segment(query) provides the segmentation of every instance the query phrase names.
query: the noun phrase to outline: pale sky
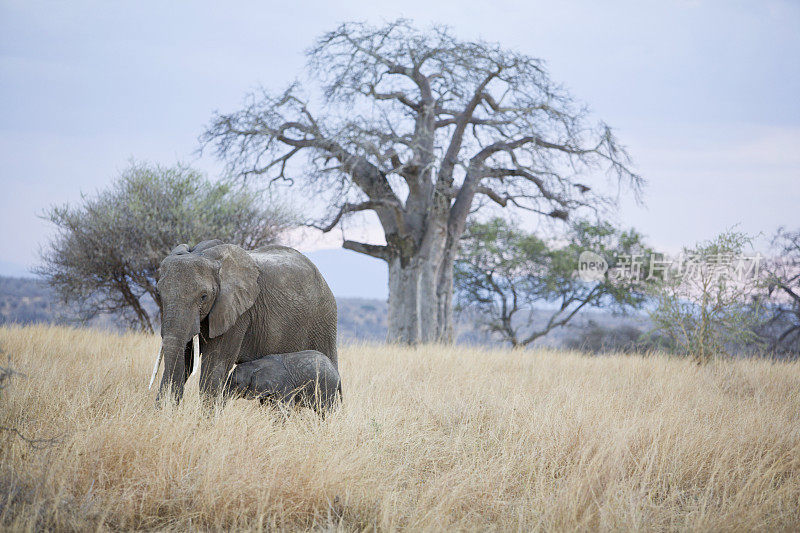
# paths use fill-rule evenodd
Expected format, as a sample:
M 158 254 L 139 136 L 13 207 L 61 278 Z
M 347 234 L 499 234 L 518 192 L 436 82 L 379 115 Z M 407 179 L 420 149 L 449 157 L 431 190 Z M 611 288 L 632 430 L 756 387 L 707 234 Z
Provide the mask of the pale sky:
M 36 216 L 53 203 L 72 202 L 109 184 L 131 157 L 169 165 L 182 159 L 217 176 L 221 167 L 213 158 L 196 156 L 197 138 L 215 110 L 236 110 L 247 91 L 260 85 L 278 90 L 302 74 L 305 50 L 318 35 L 349 19 L 378 23 L 404 15 L 423 27 L 433 23 L 448 23 L 461 38 L 483 38 L 546 60 L 553 77 L 590 106 L 596 116 L 613 126 L 647 181 L 643 207 L 624 197 L 616 222 L 639 229 L 655 247 L 672 252 L 738 224 L 744 232 L 772 234 L 779 225 L 798 228 L 800 219 L 800 1 L 536 2 L 405 1 L 401 2 L 128 2 L 0 2 L 0 274 L 19 275 L 37 263 L 39 246 L 45 242 L 53 229 Z M 386 297 L 386 275 L 382 263 L 342 250 L 312 253 L 338 296 Z M 335 239 L 301 241 L 296 244 L 305 250 L 335 245 Z

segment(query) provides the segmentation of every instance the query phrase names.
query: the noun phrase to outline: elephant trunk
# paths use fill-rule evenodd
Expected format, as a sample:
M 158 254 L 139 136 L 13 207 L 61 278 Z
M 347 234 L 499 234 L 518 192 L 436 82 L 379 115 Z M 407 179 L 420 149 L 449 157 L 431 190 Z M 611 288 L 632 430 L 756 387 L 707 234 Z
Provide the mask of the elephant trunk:
M 197 361 L 199 354 L 199 340 L 198 335 L 200 331 L 199 316 L 195 316 L 179 321 L 172 319 L 166 319 L 162 325 L 162 348 L 159 356 L 164 359 L 164 370 L 158 395 L 159 399 L 163 398 L 171 386 L 173 398 L 178 402 L 181 400 L 185 383 L 188 376 L 187 365 L 194 366 L 191 359 L 187 361 L 187 355 Z M 194 354 L 189 351 L 189 344 L 191 340 Z
M 200 362 L 199 335 L 194 335 L 192 339 L 193 357 L 192 373 L 189 377 L 195 373 L 196 373 L 199 368 Z M 163 341 L 156 356 L 156 358 L 150 381 L 148 386 L 148 390 L 151 389 L 159 370 L 160 364 L 163 358 L 164 352 Z
M 177 337 L 169 336 L 162 339 L 162 357 L 164 360 L 164 370 L 158 396 L 159 400 L 165 396 L 170 388 L 174 399 L 178 402 L 181 400 L 186 379 L 185 372 L 185 358 L 186 342 Z

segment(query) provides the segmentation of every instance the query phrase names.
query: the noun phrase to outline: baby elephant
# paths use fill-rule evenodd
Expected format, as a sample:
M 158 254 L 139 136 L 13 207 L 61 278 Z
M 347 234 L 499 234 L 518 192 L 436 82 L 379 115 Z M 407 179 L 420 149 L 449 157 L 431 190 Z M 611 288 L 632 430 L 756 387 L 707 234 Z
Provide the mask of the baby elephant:
M 293 405 L 299 402 L 322 413 L 333 407 L 338 392 L 341 400 L 341 385 L 339 373 L 327 356 L 315 350 L 307 350 L 298 352 L 270 355 L 252 361 L 236 365 L 227 382 L 226 394 L 240 394 L 246 398 L 260 400 L 262 404 L 269 400 Z

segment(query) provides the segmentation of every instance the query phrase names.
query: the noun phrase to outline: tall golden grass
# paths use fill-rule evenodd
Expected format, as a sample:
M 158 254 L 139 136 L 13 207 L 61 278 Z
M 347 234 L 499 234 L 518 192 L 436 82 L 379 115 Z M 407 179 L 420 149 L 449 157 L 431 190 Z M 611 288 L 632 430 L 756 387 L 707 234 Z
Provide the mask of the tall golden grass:
M 718 361 L 703 367 L 661 355 L 590 357 L 568 352 L 488 350 L 429 346 L 415 349 L 375 345 L 346 346 L 339 353 L 345 403 L 324 421 L 306 409 L 286 414 L 239 399 L 203 417 L 194 377 L 179 408 L 154 409 L 154 393 L 147 390 L 150 367 L 158 346 L 157 337 L 52 327 L 0 327 L 0 342 L 9 366 L 24 374 L 8 381 L 0 397 L 0 477 L 0 526 L 12 530 L 156 529 L 517 530 L 720 530 L 800 529 L 800 364 L 758 360 Z M 17 429 L 25 438 L 57 440 L 29 443 L 9 428 Z

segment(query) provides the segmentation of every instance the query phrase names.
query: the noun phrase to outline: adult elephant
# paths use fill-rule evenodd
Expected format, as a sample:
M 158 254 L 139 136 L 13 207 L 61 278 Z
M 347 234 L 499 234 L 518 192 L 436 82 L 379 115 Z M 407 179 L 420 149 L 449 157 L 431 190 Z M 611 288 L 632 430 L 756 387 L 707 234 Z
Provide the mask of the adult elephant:
M 246 251 L 238 246 L 214 240 L 202 242 L 190 249 L 186 244 L 178 245 L 161 263 L 158 274 L 158 289 L 162 305 L 161 348 L 155 364 L 154 377 L 163 358 L 165 365 L 158 396 L 163 398 L 170 386 L 177 402 L 182 398 L 185 381 L 193 371 L 193 338 L 196 350 L 199 335 L 199 350 L 202 354 L 200 374 L 200 397 L 210 398 L 219 393 L 233 365 L 253 360 L 269 354 L 316 350 L 327 356 L 338 370 L 336 343 L 337 327 L 337 309 L 335 300 L 327 284 L 314 264 L 299 252 L 291 248 L 275 245 L 266 246 L 254 251 Z

